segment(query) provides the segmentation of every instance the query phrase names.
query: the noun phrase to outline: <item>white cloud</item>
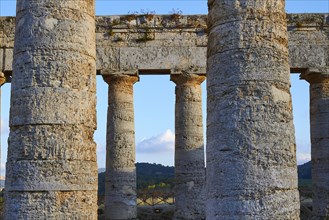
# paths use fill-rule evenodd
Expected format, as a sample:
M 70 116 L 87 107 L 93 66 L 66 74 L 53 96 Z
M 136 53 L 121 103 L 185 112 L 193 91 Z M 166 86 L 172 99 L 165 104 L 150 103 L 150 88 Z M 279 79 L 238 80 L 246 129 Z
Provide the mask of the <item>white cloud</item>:
M 311 154 L 309 153 L 297 153 L 297 164 L 303 164 L 311 160 Z
M 96 148 L 97 153 L 105 153 L 106 151 L 105 145 L 101 144 L 97 142 L 96 141 L 97 146 L 97 150 Z
M 149 154 L 165 152 L 174 152 L 174 150 L 175 134 L 169 129 L 163 133 L 148 139 L 144 139 L 138 143 L 136 149 L 137 149 L 137 153 L 142 153 Z
M 6 168 L 5 163 L 1 163 L 0 166 L 0 172 L 1 170 L 0 175 L 0 180 L 2 179 L 6 179 L 4 178 L 5 174 L 5 166 Z
M 5 134 L 9 132 L 9 125 L 7 120 L 1 119 L 1 134 Z

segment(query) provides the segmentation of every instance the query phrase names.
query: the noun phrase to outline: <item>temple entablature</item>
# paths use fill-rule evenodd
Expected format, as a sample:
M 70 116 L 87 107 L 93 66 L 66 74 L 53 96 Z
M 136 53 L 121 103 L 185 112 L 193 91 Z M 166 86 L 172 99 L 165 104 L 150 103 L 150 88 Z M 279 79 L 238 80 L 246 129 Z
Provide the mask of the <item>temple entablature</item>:
M 206 21 L 208 16 L 204 15 L 180 15 L 176 14 L 168 15 L 156 15 L 150 14 L 140 15 L 128 14 L 130 15 L 112 16 L 98 16 L 96 19 L 97 73 L 104 75 L 115 73 L 121 73 L 126 74 L 135 69 L 140 74 L 170 74 L 182 72 L 195 73 L 206 73 L 206 62 L 208 31 Z M 291 72 L 303 72 L 309 68 L 322 68 L 329 67 L 329 14 L 287 14 L 288 41 Z M 14 41 L 15 21 L 15 17 L 0 17 L 0 70 L 6 74 L 10 74 L 12 70 L 12 62 Z

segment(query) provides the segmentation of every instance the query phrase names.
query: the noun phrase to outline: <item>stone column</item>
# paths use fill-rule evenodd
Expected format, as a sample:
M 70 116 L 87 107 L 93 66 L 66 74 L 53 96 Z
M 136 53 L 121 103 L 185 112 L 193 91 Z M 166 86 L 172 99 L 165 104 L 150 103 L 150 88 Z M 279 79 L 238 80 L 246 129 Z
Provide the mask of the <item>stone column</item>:
M 106 165 L 105 205 L 105 213 L 106 219 L 116 220 L 120 219 L 125 220 L 137 218 L 137 207 L 136 184 L 135 151 L 134 109 L 133 102 L 133 84 L 139 80 L 138 76 L 120 75 L 107 75 L 102 77 L 108 84 L 108 104 L 107 127 L 107 142 Z
M 329 219 L 329 71 L 325 73 L 308 72 L 300 76 L 310 83 L 310 112 L 311 134 L 311 146 L 312 168 L 312 179 L 313 201 L 312 209 L 313 213 L 313 220 L 320 220 Z
M 290 68 L 288 63 L 287 30 L 284 0 L 208 0 L 209 11 L 208 22 L 209 33 L 207 61 L 207 89 L 208 93 L 207 120 L 207 192 L 206 219 L 299 219 L 299 197 L 297 187 L 297 177 L 296 152 L 290 90 Z
M 205 185 L 205 173 L 204 150 L 203 130 L 202 111 L 202 94 L 200 84 L 205 80 L 205 76 L 190 74 L 183 74 L 179 75 L 172 75 L 171 79 L 176 85 L 175 125 L 175 210 L 174 219 L 205 219 L 205 199 L 204 195 Z
M 93 134 L 96 127 L 96 102 L 95 33 L 94 1 L 71 0 L 69 1 L 59 0 L 37 1 L 27 0 L 17 0 L 17 7 L 13 73 L 11 89 L 10 128 L 8 154 L 6 168 L 6 182 L 5 219 L 97 219 L 97 178 L 96 145 L 93 140 Z

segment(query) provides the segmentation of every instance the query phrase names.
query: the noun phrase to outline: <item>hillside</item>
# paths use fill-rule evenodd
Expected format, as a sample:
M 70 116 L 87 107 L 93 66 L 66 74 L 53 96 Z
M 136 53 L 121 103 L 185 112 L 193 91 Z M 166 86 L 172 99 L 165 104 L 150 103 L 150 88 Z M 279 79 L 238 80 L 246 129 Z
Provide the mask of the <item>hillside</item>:
M 302 165 L 299 165 L 298 167 L 298 178 L 301 179 L 312 179 L 311 168 L 311 161 L 310 161 Z
M 174 184 L 174 167 L 164 166 L 160 164 L 138 163 L 136 163 L 137 175 L 137 188 L 138 190 L 146 188 L 150 186 L 157 185 L 163 183 L 170 185 L 172 188 Z M 301 185 L 310 185 L 311 181 L 311 161 L 306 163 L 298 166 L 298 177 L 300 181 Z M 99 169 L 100 173 L 98 174 L 99 180 L 99 195 L 104 195 L 105 189 L 105 172 L 100 172 L 106 170 L 104 168 L 103 169 Z
M 174 167 L 166 166 L 159 164 L 140 163 L 136 163 L 137 183 L 137 188 L 138 190 L 143 189 L 149 187 L 147 186 L 157 185 L 161 183 L 164 183 L 173 187 L 174 181 Z M 100 195 L 104 195 L 105 191 L 105 172 L 100 172 L 98 175 L 99 180 L 98 185 L 99 190 L 98 193 Z M 100 171 L 103 169 L 99 169 Z

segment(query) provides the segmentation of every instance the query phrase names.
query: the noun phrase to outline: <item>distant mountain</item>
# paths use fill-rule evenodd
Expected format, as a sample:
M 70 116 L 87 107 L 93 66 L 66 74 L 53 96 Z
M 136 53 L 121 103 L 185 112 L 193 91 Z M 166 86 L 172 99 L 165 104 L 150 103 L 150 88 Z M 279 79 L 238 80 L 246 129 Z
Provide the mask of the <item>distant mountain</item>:
M 160 164 L 154 164 L 156 163 L 151 164 L 147 163 L 137 163 L 136 165 L 137 179 L 137 187 L 138 189 L 142 189 L 152 185 L 156 185 L 160 183 L 164 183 L 173 186 L 174 182 L 174 167 L 168 166 L 164 166 Z
M 302 165 L 299 165 L 298 167 L 298 179 L 312 179 L 311 168 L 311 161 L 310 161 Z
M 160 183 L 164 183 L 169 185 L 173 188 L 174 182 L 174 167 L 168 166 L 164 166 L 160 164 L 140 163 L 136 163 L 137 181 L 137 189 L 143 189 L 149 186 L 156 185 Z M 298 166 L 298 179 L 309 180 L 312 178 L 311 173 L 311 161 L 306 163 Z M 104 195 L 105 191 L 105 168 L 100 168 L 98 176 L 99 180 L 98 181 L 99 195 Z
M 106 171 L 106 168 L 99 168 L 98 171 L 98 173 L 101 173 Z
M 166 166 L 159 164 L 140 163 L 136 163 L 137 183 L 137 189 L 141 189 L 146 188 L 149 186 L 156 185 L 162 183 L 164 183 L 168 185 L 173 186 L 174 178 L 174 167 Z M 105 172 L 100 172 L 98 175 L 98 194 L 100 195 L 104 195 L 105 191 Z

